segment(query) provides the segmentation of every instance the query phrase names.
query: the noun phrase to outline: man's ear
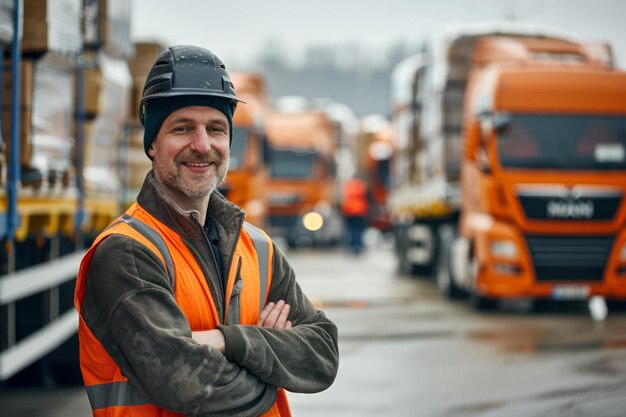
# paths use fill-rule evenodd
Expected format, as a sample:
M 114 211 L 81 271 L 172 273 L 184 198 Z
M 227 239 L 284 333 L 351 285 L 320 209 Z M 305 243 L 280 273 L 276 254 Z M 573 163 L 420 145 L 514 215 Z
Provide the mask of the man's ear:
M 148 155 L 152 158 L 154 158 L 155 151 L 154 146 L 154 140 L 153 142 L 148 149 Z

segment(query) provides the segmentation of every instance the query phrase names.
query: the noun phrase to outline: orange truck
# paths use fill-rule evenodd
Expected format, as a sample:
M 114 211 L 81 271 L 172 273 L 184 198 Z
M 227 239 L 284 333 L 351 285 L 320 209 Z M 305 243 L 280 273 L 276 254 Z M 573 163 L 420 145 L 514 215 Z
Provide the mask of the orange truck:
M 565 34 L 541 28 L 507 24 L 499 27 L 473 27 L 447 33 L 434 58 L 412 57 L 395 73 L 396 89 L 408 85 L 409 92 L 396 90 L 396 97 L 413 97 L 406 106 L 398 100 L 394 115 L 397 141 L 404 134 L 410 141 L 398 144 L 405 154 L 396 163 L 400 178 L 411 178 L 395 186 L 391 206 L 394 213 L 394 230 L 401 260 L 408 269 L 433 275 L 441 291 L 450 298 L 467 294 L 476 309 L 495 308 L 500 299 L 586 299 L 597 295 L 609 300 L 626 300 L 626 117 L 626 73 L 615 70 L 609 45 L 583 42 Z M 415 172 L 403 172 L 402 168 L 414 167 Z
M 239 103 L 233 117 L 233 136 L 229 172 L 224 182 L 220 185 L 219 190 L 232 202 L 243 208 L 246 212 L 246 220 L 259 227 L 267 227 L 267 195 L 266 191 L 268 176 L 268 165 L 269 149 L 267 139 L 264 132 L 264 122 L 268 107 L 264 78 L 259 73 L 231 71 L 230 76 L 238 96 L 246 103 Z
M 337 126 L 324 111 L 304 110 L 296 112 L 271 112 L 266 119 L 266 131 L 271 147 L 271 168 L 268 189 L 270 231 L 273 236 L 284 238 L 290 247 L 297 247 L 303 245 L 314 246 L 334 244 L 338 243 L 342 235 L 342 225 L 337 206 L 337 191 L 335 158 L 337 134 Z

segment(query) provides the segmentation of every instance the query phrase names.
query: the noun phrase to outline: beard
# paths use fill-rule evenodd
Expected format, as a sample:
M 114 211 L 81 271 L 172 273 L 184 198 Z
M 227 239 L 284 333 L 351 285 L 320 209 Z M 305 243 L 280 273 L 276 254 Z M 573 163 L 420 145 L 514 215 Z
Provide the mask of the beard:
M 188 153 L 177 156 L 172 163 L 165 163 L 156 159 L 153 160 L 155 173 L 160 173 L 159 178 L 162 183 L 176 193 L 181 194 L 192 200 L 196 200 L 205 198 L 212 193 L 225 178 L 229 167 L 229 157 L 221 158 L 216 151 L 211 151 L 207 154 L 202 156 L 194 153 Z M 207 173 L 197 173 L 191 172 L 183 167 L 183 163 L 202 163 L 207 162 L 213 164 L 214 171 Z

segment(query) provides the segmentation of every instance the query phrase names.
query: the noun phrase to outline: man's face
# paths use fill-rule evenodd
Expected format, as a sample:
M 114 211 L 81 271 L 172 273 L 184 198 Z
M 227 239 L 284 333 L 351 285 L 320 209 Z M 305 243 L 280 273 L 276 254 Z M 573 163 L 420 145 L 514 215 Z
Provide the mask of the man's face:
M 149 155 L 153 158 L 153 169 L 155 177 L 172 192 L 176 198 L 202 199 L 208 196 L 224 179 L 228 171 L 229 157 L 229 125 L 228 120 L 222 112 L 214 108 L 202 106 L 193 106 L 179 109 L 169 115 L 163 123 L 158 134 L 148 151 Z

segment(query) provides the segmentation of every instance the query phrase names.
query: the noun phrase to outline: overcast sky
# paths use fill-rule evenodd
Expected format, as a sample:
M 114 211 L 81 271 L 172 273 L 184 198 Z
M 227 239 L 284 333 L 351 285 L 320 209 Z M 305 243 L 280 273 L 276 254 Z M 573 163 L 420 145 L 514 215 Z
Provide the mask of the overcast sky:
M 626 0 L 375 0 L 133 0 L 131 33 L 135 39 L 159 39 L 166 44 L 190 43 L 205 46 L 223 59 L 230 68 L 248 65 L 269 40 L 277 40 L 296 60 L 304 47 L 310 45 L 345 45 L 359 44 L 375 56 L 385 50 L 390 44 L 403 41 L 411 45 L 416 44 L 426 35 L 450 23 L 513 18 L 519 21 L 548 25 L 571 32 L 585 39 L 609 41 L 613 44 L 620 67 L 626 68 Z

